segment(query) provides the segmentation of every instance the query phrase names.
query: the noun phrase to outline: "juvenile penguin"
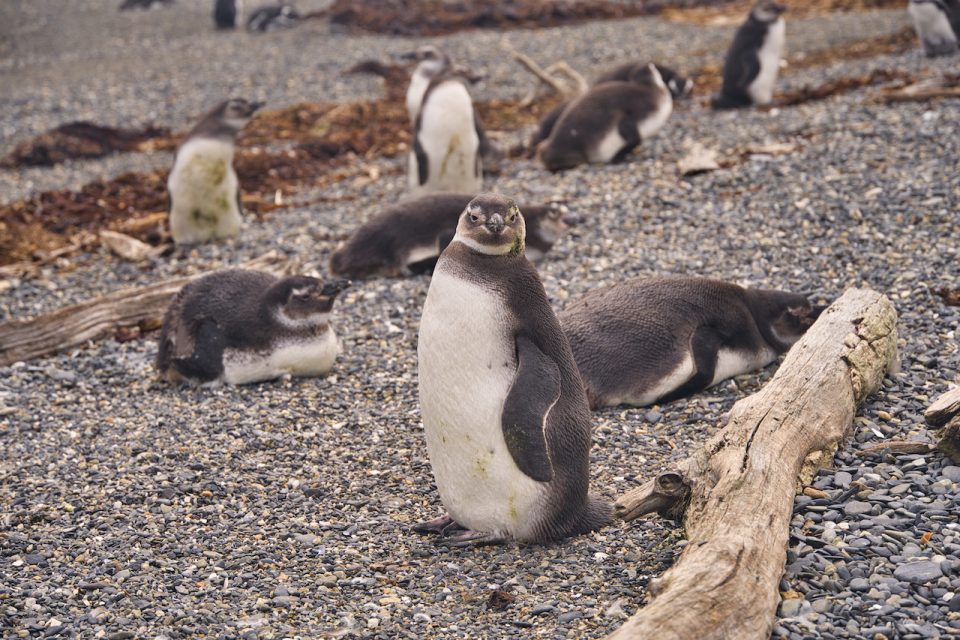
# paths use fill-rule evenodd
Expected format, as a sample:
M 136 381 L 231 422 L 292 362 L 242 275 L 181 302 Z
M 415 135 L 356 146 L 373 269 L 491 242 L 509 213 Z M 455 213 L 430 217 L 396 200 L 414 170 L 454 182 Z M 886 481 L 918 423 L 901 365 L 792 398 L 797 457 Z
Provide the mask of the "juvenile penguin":
M 280 4 L 278 5 L 270 5 L 261 7 L 252 12 L 247 22 L 247 31 L 255 33 L 263 33 L 293 27 L 298 23 L 301 17 L 296 8 L 288 4 Z
M 424 91 L 414 123 L 408 171 L 409 188 L 415 193 L 445 191 L 478 192 L 482 184 L 480 145 L 483 135 L 478 123 L 470 94 L 465 84 L 462 72 L 455 69 L 446 69 L 433 76 Z
M 562 113 L 549 135 L 537 148 L 538 155 L 548 170 L 555 171 L 572 168 L 580 164 L 621 162 L 644 140 L 656 134 L 665 124 L 672 112 L 673 97 L 658 67 L 651 63 L 635 70 L 628 81 L 610 81 L 591 88 L 587 93 L 573 101 Z
M 329 323 L 329 316 L 337 295 L 350 284 L 346 281 L 324 282 L 307 276 L 291 276 L 279 279 L 272 275 L 252 270 L 228 269 L 206 275 L 186 285 L 174 298 L 165 315 L 159 340 L 157 368 L 161 377 L 172 382 L 188 381 L 198 384 L 244 384 L 277 378 L 283 375 L 306 376 L 322 375 L 330 370 L 339 351 L 338 340 Z
M 572 355 L 534 268 L 524 255 L 525 222 L 515 202 L 502 196 L 483 193 L 472 200 L 460 217 L 455 237 L 438 261 L 423 308 L 418 349 L 420 405 L 430 460 L 441 500 L 449 515 L 414 527 L 416 531 L 440 533 L 450 545 L 488 544 L 513 539 L 524 542 L 545 542 L 590 531 L 606 523 L 611 515 L 610 504 L 589 494 L 588 460 L 591 443 L 591 418 Z
M 174 166 L 168 178 L 168 189 L 170 201 L 169 217 L 172 237 L 176 243 L 193 243 L 237 235 L 242 224 L 239 183 L 233 164 L 235 136 L 249 121 L 253 114 L 261 105 L 242 99 L 231 99 L 222 103 L 206 115 L 189 133 L 177 152 Z
M 958 50 L 958 39 L 960 39 L 960 0 L 910 0 L 908 9 L 927 56 L 932 57 L 955 54 Z
M 642 69 L 649 63 L 630 62 L 619 66 L 601 75 L 592 82 L 594 87 L 607 82 L 628 82 L 635 78 L 646 79 Z M 686 98 L 693 92 L 693 81 L 680 75 L 671 69 L 662 65 L 655 65 L 668 88 L 674 101 Z M 549 137 L 554 127 L 565 109 L 571 104 L 572 100 L 560 103 L 545 115 L 540 121 L 529 143 L 529 148 L 535 148 L 542 141 Z
M 394 277 L 409 273 L 422 273 L 433 269 L 439 256 L 454 237 L 461 212 L 473 198 L 474 194 L 434 193 L 408 199 L 390 207 L 361 226 L 331 257 L 330 270 L 333 275 L 357 279 L 378 275 Z M 525 206 L 523 210 L 527 227 L 526 256 L 531 259 L 539 259 L 563 236 L 572 220 L 565 219 L 558 207 L 550 206 Z
M 424 45 L 413 52 L 401 55 L 401 59 L 418 61 L 410 80 L 405 97 L 405 101 L 411 125 L 415 124 L 426 91 L 432 79 L 442 73 L 452 68 L 451 60 L 444 50 L 432 45 Z
M 760 0 L 753 7 L 746 22 L 738 29 L 727 55 L 723 69 L 723 84 L 719 96 L 715 97 L 712 104 L 714 109 L 725 109 L 767 104 L 771 102 L 785 40 L 785 23 L 782 17 L 787 8 L 770 0 Z
M 242 0 L 215 0 L 213 17 L 217 29 L 234 29 L 237 23 L 239 4 Z
M 665 277 L 632 279 L 608 287 L 592 290 L 569 303 L 558 316 L 572 349 L 592 408 L 624 404 L 640 406 L 669 401 L 698 392 L 727 378 L 764 367 L 790 348 L 816 320 L 823 308 L 812 306 L 804 296 L 776 290 L 748 289 L 730 283 L 702 278 Z

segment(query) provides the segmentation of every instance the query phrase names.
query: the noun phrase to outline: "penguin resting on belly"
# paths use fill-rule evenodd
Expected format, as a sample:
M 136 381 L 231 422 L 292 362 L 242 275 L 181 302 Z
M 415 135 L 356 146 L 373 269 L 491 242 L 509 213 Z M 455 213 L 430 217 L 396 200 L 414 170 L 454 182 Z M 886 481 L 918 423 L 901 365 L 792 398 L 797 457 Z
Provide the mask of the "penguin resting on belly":
M 414 527 L 416 531 L 439 533 L 444 543 L 454 546 L 499 543 L 509 539 L 540 544 L 597 529 L 611 518 L 611 504 L 589 494 L 589 451 L 591 444 L 591 417 L 571 353 L 536 272 L 523 253 L 525 222 L 515 202 L 500 195 L 482 194 L 472 200 L 460 217 L 455 237 L 439 259 L 423 308 L 418 347 L 419 395 L 428 452 L 440 497 L 449 515 Z
M 703 390 L 727 378 L 764 367 L 786 352 L 815 321 L 824 308 L 812 306 L 804 296 L 776 290 L 747 289 L 731 283 L 703 278 L 665 277 L 657 278 L 638 278 L 588 292 L 570 302 L 558 317 L 567 335 L 592 408 L 623 404 L 642 406 L 674 400 Z

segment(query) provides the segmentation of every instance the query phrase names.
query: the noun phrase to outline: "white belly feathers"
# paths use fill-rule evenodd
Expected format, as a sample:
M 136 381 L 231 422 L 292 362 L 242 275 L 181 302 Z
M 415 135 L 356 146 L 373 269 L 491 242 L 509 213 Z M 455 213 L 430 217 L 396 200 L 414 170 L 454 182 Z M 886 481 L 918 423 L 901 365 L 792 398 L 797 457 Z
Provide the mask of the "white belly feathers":
M 502 315 L 503 303 L 487 290 L 445 272 L 441 266 L 434 274 L 423 311 L 418 349 L 420 401 L 428 451 L 441 499 L 453 519 L 465 527 L 513 537 L 526 537 L 547 485 L 530 479 L 517 467 L 507 447 L 501 426 L 503 405 L 516 373 L 515 351 L 507 320 Z
M 201 138 L 186 142 L 178 151 L 174 167 L 168 179 L 168 188 L 171 199 L 170 223 L 172 236 L 177 243 L 191 243 L 235 235 L 241 228 L 242 220 L 236 200 L 238 178 L 232 166 L 233 156 L 233 144 L 218 140 Z
M 329 328 L 326 332 L 309 340 L 295 341 L 280 345 L 267 352 L 255 352 L 227 349 L 224 354 L 224 371 L 222 377 L 225 382 L 236 385 L 244 384 L 277 378 L 288 374 L 298 376 L 315 376 L 324 374 L 330 370 L 339 352 L 339 343 L 333 330 Z
M 780 61 L 785 40 L 785 21 L 781 18 L 770 26 L 763 44 L 758 52 L 760 67 L 759 74 L 749 86 L 747 91 L 754 103 L 760 105 L 767 104 L 772 100 L 775 84 L 779 70 Z
M 467 90 L 460 82 L 450 81 L 439 85 L 431 91 L 422 107 L 418 140 L 428 160 L 427 183 L 420 185 L 416 155 L 411 150 L 409 180 L 410 189 L 426 191 L 449 191 L 473 193 L 481 190 L 482 180 L 478 167 L 479 138 L 476 131 L 472 101 Z

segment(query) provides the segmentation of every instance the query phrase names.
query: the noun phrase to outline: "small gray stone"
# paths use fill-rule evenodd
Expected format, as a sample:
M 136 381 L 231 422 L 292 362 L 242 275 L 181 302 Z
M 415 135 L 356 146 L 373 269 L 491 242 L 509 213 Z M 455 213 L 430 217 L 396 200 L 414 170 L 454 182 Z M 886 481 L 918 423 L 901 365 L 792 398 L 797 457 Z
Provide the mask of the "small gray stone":
M 845 471 L 838 471 L 834 476 L 833 483 L 836 487 L 845 489 L 848 488 L 852 481 L 852 475 Z
M 898 566 L 894 572 L 894 576 L 900 581 L 918 584 L 935 580 L 943 575 L 939 563 L 928 561 L 917 561 L 906 563 Z
M 960 466 L 946 466 L 941 471 L 941 475 L 945 478 L 954 482 L 960 483 Z
M 870 584 L 868 580 L 864 578 L 856 578 L 851 580 L 849 584 L 849 588 L 854 591 L 866 591 L 870 588 Z
M 844 505 L 844 512 L 848 515 L 861 515 L 870 513 L 874 506 L 868 502 L 853 500 Z

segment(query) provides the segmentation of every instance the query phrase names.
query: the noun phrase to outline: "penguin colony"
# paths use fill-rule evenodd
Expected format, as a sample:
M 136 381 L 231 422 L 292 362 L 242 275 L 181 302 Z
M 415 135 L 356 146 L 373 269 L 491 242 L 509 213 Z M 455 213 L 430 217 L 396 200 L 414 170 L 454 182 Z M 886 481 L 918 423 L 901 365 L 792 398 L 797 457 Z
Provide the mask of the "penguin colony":
M 419 395 L 426 445 L 444 514 L 413 528 L 451 546 L 519 542 L 542 543 L 594 530 L 610 521 L 611 504 L 589 493 L 590 409 L 623 404 L 643 406 L 692 395 L 731 377 L 767 366 L 799 340 L 825 309 L 792 292 L 752 289 L 702 277 L 641 278 L 586 292 L 555 315 L 531 260 L 540 259 L 573 224 L 556 205 L 518 205 L 506 196 L 483 192 L 482 157 L 491 146 L 477 117 L 468 88 L 470 74 L 436 46 L 424 46 L 404 57 L 416 63 L 405 98 L 412 132 L 408 169 L 409 196 L 372 217 L 332 253 L 328 269 L 334 278 L 396 277 L 433 271 L 421 318 L 418 346 Z M 156 366 L 162 380 L 202 385 L 245 384 L 286 376 L 322 376 L 333 368 L 340 347 L 330 321 L 334 301 L 350 282 L 231 269 L 206 274 L 184 287 L 171 303 L 163 320 Z M 692 82 L 670 68 L 648 61 L 628 61 L 597 78 L 586 93 L 555 108 L 542 119 L 529 144 L 549 171 L 569 170 L 581 164 L 620 162 L 667 124 L 675 102 L 692 94 Z M 178 151 L 169 180 L 171 234 L 178 245 L 234 236 L 242 227 L 238 182 L 232 164 L 235 137 L 260 105 L 233 98 L 217 106 L 192 129 Z M 759 0 L 737 32 L 724 62 L 722 90 L 711 102 L 716 110 L 770 104 L 785 40 L 784 7 L 769 0 Z M 960 0 L 910 0 L 909 11 L 927 56 L 956 54 Z M 287 4 L 255 11 L 246 22 L 250 30 L 266 31 L 293 23 L 298 14 Z M 241 22 L 237 0 L 215 0 L 214 17 L 217 28 L 232 29 Z

